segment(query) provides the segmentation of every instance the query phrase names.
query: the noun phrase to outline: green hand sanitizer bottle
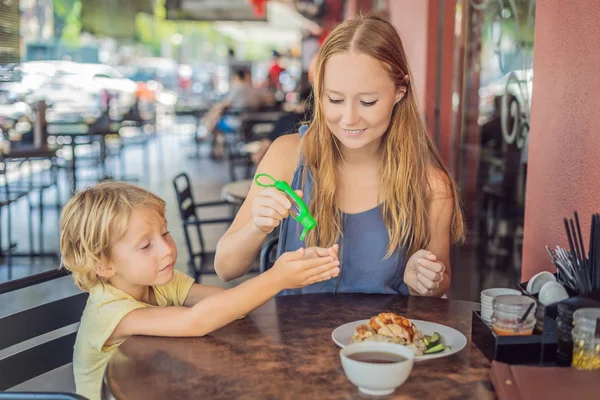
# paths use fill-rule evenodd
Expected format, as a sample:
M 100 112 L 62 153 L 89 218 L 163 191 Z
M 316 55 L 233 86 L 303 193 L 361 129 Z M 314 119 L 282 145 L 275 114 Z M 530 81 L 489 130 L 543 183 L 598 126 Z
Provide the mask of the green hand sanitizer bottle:
M 303 230 L 300 236 L 300 240 L 304 240 L 306 233 L 316 227 L 316 221 L 311 215 L 307 206 L 304 202 L 285 181 L 276 180 L 271 176 L 267 174 L 260 174 L 255 177 L 255 181 L 258 186 L 265 187 L 274 187 L 284 193 L 289 198 L 292 203 L 292 208 L 290 211 L 290 215 L 295 219 L 303 226 Z M 259 179 L 263 177 L 271 180 L 271 183 L 262 183 Z

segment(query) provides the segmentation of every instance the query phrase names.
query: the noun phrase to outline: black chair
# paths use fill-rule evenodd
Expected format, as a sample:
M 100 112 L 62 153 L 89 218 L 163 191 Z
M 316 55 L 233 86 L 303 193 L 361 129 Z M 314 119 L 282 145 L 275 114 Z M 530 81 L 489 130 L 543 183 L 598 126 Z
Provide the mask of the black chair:
M 264 272 L 271 268 L 275 262 L 277 257 L 278 245 L 279 240 L 278 236 L 275 236 L 266 240 L 261 249 L 260 256 L 260 273 Z
M 31 209 L 31 201 L 29 197 L 29 191 L 22 188 L 15 188 L 9 176 L 13 171 L 17 175 L 21 175 L 21 170 L 15 163 L 11 163 L 0 154 L 0 257 L 6 257 L 6 263 L 8 270 L 8 278 L 12 279 L 12 258 L 14 257 L 16 244 L 13 242 L 12 231 L 12 204 L 25 197 Z M 2 208 L 7 210 L 6 226 L 7 234 L 7 243 L 4 247 L 2 236 Z M 29 227 L 29 234 L 30 246 L 32 245 L 33 237 L 33 231 L 31 215 L 30 214 L 28 219 Z M 12 171 L 10 170 L 9 165 L 17 167 Z M 18 176 L 17 181 L 21 180 Z
M 141 149 L 143 161 L 143 172 L 145 181 L 150 183 L 150 154 L 149 147 L 152 136 L 144 131 L 143 126 L 132 121 L 123 121 L 121 127 L 127 129 L 120 129 L 115 133 L 113 142 L 108 151 L 110 156 L 118 157 L 120 174 L 117 179 L 136 182 L 140 180 L 136 177 L 127 175 L 126 158 L 125 152 L 135 147 Z
M 185 238 L 189 256 L 189 266 L 197 282 L 199 282 L 202 274 L 205 273 L 215 274 L 214 270 L 210 271 L 202 271 L 207 258 L 214 255 L 214 251 L 207 251 L 201 228 L 204 225 L 225 224 L 229 224 L 233 221 L 233 217 L 208 219 L 201 219 L 198 214 L 197 209 L 205 207 L 226 206 L 231 207 L 231 204 L 223 200 L 208 202 L 196 203 L 191 188 L 190 179 L 186 173 L 181 173 L 174 178 L 173 181 Z M 198 249 L 194 250 L 192 243 L 192 234 L 195 230 L 198 242 Z
M 7 392 L 3 393 L 0 393 L 0 400 L 89 400 L 82 396 L 76 394 L 64 393 L 33 393 L 11 392 Z
M 62 208 L 61 195 L 58 180 L 59 167 L 55 156 L 41 157 L 35 157 L 12 160 L 18 165 L 18 169 L 27 171 L 19 181 L 10 184 L 9 190 L 14 193 L 20 193 L 37 194 L 38 198 L 37 206 L 30 201 L 29 204 L 30 216 L 29 220 L 30 230 L 29 234 L 30 236 L 29 252 L 20 254 L 20 256 L 41 257 L 52 257 L 58 260 L 58 254 L 55 252 L 44 252 L 44 214 L 47 209 L 54 211 L 59 215 Z M 35 208 L 39 210 L 38 221 L 38 251 L 36 252 L 34 248 L 32 226 L 32 216 Z M 49 190 L 54 190 L 55 201 L 49 205 L 45 204 L 44 199 L 45 193 Z
M 87 292 L 74 295 L 4 317 L 0 319 L 0 351 L 48 333 L 71 325 L 80 321 L 88 296 Z M 74 344 L 77 332 L 71 332 L 16 352 L 0 360 L 0 391 L 6 390 L 40 375 L 72 362 Z M 54 270 L 48 272 L 0 284 L 0 294 L 15 290 L 33 286 L 40 283 L 66 276 L 68 272 L 60 270 Z M 84 399 L 84 397 L 63 393 L 40 393 L 0 392 L 0 400 L 15 399 Z
M 267 136 L 274 128 L 276 121 L 276 117 L 280 113 L 266 112 L 247 112 L 239 114 L 240 124 L 240 128 L 238 134 L 226 135 L 225 148 L 225 157 L 228 163 L 230 179 L 233 182 L 242 179 L 250 179 L 253 174 L 254 164 L 251 158 L 251 154 L 243 152 L 244 145 L 250 142 L 259 140 Z M 243 175 L 239 177 L 236 170 L 240 167 L 243 168 Z

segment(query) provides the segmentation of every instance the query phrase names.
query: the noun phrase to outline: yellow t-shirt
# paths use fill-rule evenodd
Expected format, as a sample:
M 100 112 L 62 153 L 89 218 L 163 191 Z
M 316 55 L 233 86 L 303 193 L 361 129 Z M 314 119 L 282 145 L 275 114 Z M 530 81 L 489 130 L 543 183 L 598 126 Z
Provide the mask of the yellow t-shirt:
M 73 361 L 74 375 L 77 393 L 86 397 L 91 400 L 100 400 L 101 384 L 106 366 L 110 357 L 122 342 L 109 346 L 103 346 L 122 319 L 133 310 L 153 306 L 136 300 L 124 292 L 108 284 L 92 287 L 82 318 L 75 343 Z M 159 307 L 182 306 L 194 282 L 192 278 L 176 270 L 173 279 L 167 285 L 153 287 L 155 297 Z

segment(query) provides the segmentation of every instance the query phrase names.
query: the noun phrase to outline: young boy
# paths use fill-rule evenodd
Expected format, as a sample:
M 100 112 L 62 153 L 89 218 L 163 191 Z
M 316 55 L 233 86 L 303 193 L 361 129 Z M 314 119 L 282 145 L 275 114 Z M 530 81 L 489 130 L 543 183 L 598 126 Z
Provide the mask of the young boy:
M 193 279 L 173 269 L 177 258 L 177 248 L 168 230 L 165 215 L 165 202 L 150 192 L 130 184 L 115 182 L 105 182 L 78 193 L 66 205 L 61 216 L 60 248 L 64 267 L 71 271 L 76 285 L 81 289 L 90 293 L 81 321 L 74 349 L 74 372 L 77 392 L 91 399 L 99 399 L 103 373 L 111 353 L 131 335 L 176 336 L 204 336 L 243 316 L 272 298 L 281 290 L 301 287 L 336 276 L 339 272 L 336 249 L 303 249 L 283 254 L 270 270 L 229 290 L 195 283 Z

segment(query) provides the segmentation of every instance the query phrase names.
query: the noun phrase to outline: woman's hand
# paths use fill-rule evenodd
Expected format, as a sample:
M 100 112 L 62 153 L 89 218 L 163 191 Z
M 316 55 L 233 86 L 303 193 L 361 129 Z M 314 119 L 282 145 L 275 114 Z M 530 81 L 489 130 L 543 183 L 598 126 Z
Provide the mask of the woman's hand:
M 440 286 L 440 284 L 444 279 L 445 266 L 442 262 L 438 261 L 436 256 L 432 252 L 422 249 L 414 253 L 410 258 L 407 263 L 404 274 L 404 281 L 414 294 L 425 296 L 430 296 L 435 295 L 436 291 Z
M 252 217 L 254 225 L 262 232 L 267 234 L 272 232 L 276 227 L 280 225 L 281 221 L 289 216 L 289 211 L 292 206 L 292 204 L 288 197 L 274 187 L 262 189 L 255 198 L 252 205 Z M 302 197 L 302 191 L 296 190 L 297 195 Z

